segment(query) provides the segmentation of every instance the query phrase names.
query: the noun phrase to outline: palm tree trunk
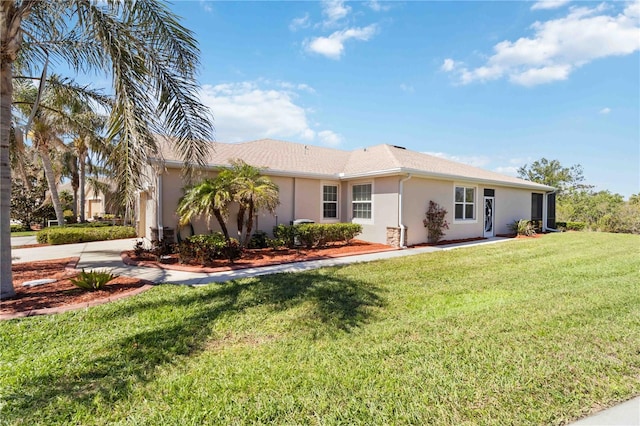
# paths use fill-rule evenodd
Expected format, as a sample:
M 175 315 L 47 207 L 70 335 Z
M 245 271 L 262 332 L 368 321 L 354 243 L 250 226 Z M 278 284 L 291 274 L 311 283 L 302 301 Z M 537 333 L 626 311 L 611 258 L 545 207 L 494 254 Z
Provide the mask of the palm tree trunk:
M 213 209 L 213 213 L 219 224 L 221 228 L 223 234 L 228 244 L 230 242 L 230 238 L 226 224 L 226 223 L 220 209 Z
M 0 299 L 15 296 L 15 291 L 13 287 L 11 264 L 12 259 L 11 252 L 10 212 L 11 196 L 10 140 L 11 107 L 12 97 L 12 72 L 11 63 L 3 58 L 0 68 L 0 248 Z M 5 16 L 1 16 L 0 25 L 6 27 Z M 1 33 L 5 41 L 5 28 L 1 28 Z
M 80 170 L 79 175 L 79 192 L 80 190 L 79 199 L 79 207 L 80 213 L 79 212 L 80 222 L 86 222 L 85 213 L 86 194 L 85 183 L 86 167 L 86 154 L 82 153 L 79 157 L 79 166 Z
M 73 166 L 72 175 L 72 179 L 71 179 L 73 194 L 73 202 L 72 209 L 74 221 L 78 218 L 78 201 L 79 177 L 79 173 L 77 163 Z M 74 158 L 74 162 L 78 160 Z
M 247 247 L 250 239 L 253 226 L 254 218 L 254 205 L 253 201 L 249 201 L 248 212 L 248 216 L 246 222 L 246 232 L 242 246 L 243 247 Z
M 45 176 L 47 180 L 52 201 L 56 215 L 56 218 L 60 226 L 64 225 L 64 216 L 55 181 L 55 177 L 47 144 L 40 141 L 38 149 L 43 165 Z
M 244 222 L 246 207 L 243 203 L 240 203 L 239 208 L 237 219 L 237 227 L 238 241 L 241 242 L 242 240 L 242 234 L 244 227 Z

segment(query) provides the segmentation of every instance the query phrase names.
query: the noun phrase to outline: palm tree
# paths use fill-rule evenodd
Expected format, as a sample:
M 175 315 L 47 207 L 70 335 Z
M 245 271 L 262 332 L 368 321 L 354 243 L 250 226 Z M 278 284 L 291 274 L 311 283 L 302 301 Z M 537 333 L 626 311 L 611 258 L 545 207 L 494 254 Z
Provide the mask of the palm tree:
M 0 259 L 0 298 L 15 295 L 12 282 L 10 240 L 10 206 L 11 172 L 9 164 L 10 131 L 14 73 L 43 73 L 39 84 L 44 85 L 49 58 L 66 65 L 75 72 L 103 72 L 113 78 L 114 106 L 111 110 L 107 136 L 114 144 L 114 151 L 109 160 L 115 171 L 119 187 L 129 203 L 133 204 L 136 190 L 142 186 L 142 171 L 148 157 L 159 152 L 154 132 L 171 135 L 174 147 L 184 161 L 187 174 L 195 163 L 203 165 L 211 145 L 205 141 L 212 140 L 212 128 L 209 110 L 198 100 L 195 73 L 199 65 L 199 52 L 192 33 L 181 25 L 165 3 L 154 0 L 123 1 L 117 0 L 90 1 L 86 0 L 1 0 L 0 5 L 0 120 L 0 244 L 2 248 Z
M 94 100 L 108 106 L 108 101 L 100 94 L 74 85 L 71 81 L 53 75 L 43 81 L 39 90 L 31 84 L 23 80 L 18 82 L 15 86 L 13 103 L 17 110 L 27 117 L 25 127 L 35 149 L 41 160 L 49 188 L 50 197 L 56 213 L 56 219 L 60 225 L 64 224 L 63 210 L 59 198 L 57 188 L 60 173 L 56 173 L 52 159 L 55 150 L 63 155 L 56 156 L 62 158 L 62 169 L 66 166 L 74 172 L 73 177 L 77 177 L 77 162 L 73 159 L 69 159 L 71 153 L 63 141 L 64 136 L 77 128 L 77 132 L 87 133 L 83 115 L 76 112 L 87 109 L 87 101 Z M 74 196 L 80 183 L 74 180 Z M 24 140 L 15 145 L 24 145 Z
M 239 209 L 237 221 L 238 229 L 238 238 L 244 248 L 250 241 L 254 220 L 254 215 L 264 208 L 272 214 L 279 203 L 279 187 L 267 177 L 261 175 L 261 169 L 250 165 L 241 160 L 233 160 L 229 172 L 233 177 L 232 186 L 235 201 L 239 203 Z
M 177 213 L 179 216 L 179 225 L 183 226 L 189 223 L 193 217 L 206 216 L 208 226 L 212 215 L 215 217 L 220 226 L 224 236 L 229 244 L 230 238 L 226 224 L 226 219 L 228 216 L 228 207 L 232 200 L 231 186 L 228 178 L 228 174 L 221 173 L 214 179 L 206 179 L 199 183 L 189 188 L 179 202 Z

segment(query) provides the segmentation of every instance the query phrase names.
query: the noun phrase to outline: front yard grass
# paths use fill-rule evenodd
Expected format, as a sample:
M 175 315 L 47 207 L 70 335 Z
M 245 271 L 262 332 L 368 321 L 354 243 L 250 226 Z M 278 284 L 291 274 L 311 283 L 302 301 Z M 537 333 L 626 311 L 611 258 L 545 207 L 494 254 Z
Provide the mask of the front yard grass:
M 200 287 L 162 285 L 134 298 L 77 312 L 0 323 L 0 419 L 7 424 L 272 424 L 562 424 L 640 393 L 640 237 L 598 233 L 564 233 L 531 239 L 296 274 L 276 275 Z

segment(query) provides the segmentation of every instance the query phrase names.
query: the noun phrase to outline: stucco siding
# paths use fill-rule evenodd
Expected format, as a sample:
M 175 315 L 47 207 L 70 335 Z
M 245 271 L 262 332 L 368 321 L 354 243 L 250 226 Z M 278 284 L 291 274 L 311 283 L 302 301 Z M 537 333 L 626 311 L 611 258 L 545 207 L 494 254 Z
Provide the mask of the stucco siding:
M 351 222 L 361 224 L 363 231 L 357 238 L 371 242 L 382 243 L 386 243 L 386 229 L 389 225 L 393 227 L 398 226 L 398 187 L 399 179 L 397 176 L 372 179 L 362 179 L 343 182 L 343 186 L 347 189 L 344 199 L 346 199 L 346 214 L 344 222 Z M 367 184 L 372 184 L 372 218 L 369 220 L 353 218 L 352 205 L 352 189 L 353 185 Z
M 506 234 L 511 232 L 507 226 L 516 220 L 525 219 L 530 219 L 531 213 L 531 190 L 517 189 L 512 188 L 498 187 L 495 192 L 495 229 L 498 234 Z

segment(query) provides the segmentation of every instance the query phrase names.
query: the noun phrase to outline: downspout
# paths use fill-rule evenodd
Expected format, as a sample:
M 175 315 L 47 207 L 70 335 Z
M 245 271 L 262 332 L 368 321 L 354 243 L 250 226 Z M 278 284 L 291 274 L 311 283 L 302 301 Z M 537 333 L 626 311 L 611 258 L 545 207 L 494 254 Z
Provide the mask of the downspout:
M 293 189 L 292 193 L 293 197 L 292 198 L 292 213 L 291 224 L 293 224 L 293 221 L 296 220 L 296 179 L 297 178 L 293 177 Z
M 161 172 L 157 177 L 157 223 L 158 237 L 158 241 L 162 241 L 163 237 L 163 220 L 162 205 L 163 207 L 162 199 L 163 195 L 162 194 L 163 190 L 162 185 L 163 181 Z
M 553 232 L 562 232 L 555 228 L 550 228 L 547 226 L 548 222 L 548 195 L 553 194 L 558 192 L 555 189 L 552 191 L 545 192 L 545 199 L 543 203 L 543 231 L 548 232 L 546 231 Z M 557 211 L 557 196 L 556 198 L 556 213 Z M 557 224 L 557 219 L 556 222 Z
M 404 182 L 405 182 L 411 179 L 412 175 L 408 174 L 405 178 L 401 179 L 399 184 L 398 207 L 398 219 L 400 230 L 400 248 L 407 248 L 406 241 L 406 227 L 403 222 L 403 198 Z

